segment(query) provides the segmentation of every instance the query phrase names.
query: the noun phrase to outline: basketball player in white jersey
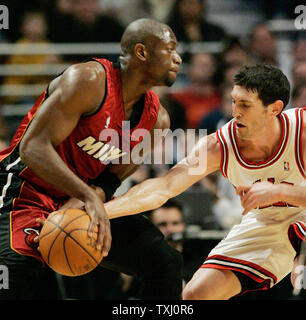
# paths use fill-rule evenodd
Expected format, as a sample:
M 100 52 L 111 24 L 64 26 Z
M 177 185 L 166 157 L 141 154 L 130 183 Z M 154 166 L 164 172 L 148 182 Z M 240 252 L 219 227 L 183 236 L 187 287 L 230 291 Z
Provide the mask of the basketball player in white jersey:
M 275 67 L 267 65 L 258 65 L 249 67 L 244 67 L 235 75 L 232 93 L 232 111 L 233 119 L 215 133 L 201 139 L 191 153 L 176 165 L 164 176 L 147 180 L 133 187 L 125 194 L 105 204 L 109 218 L 130 215 L 158 208 L 169 199 L 176 196 L 207 175 L 219 169 L 231 182 L 240 196 L 244 210 L 241 223 L 234 226 L 227 236 L 211 252 L 185 288 L 182 295 L 183 299 L 227 299 L 250 290 L 269 289 L 290 273 L 297 262 L 301 243 L 305 240 L 306 228 L 306 108 L 295 108 L 283 112 L 283 108 L 288 104 L 290 93 L 290 85 L 285 75 Z M 206 164 L 199 156 L 204 157 L 202 150 L 206 150 Z M 202 164 L 204 170 L 198 170 Z

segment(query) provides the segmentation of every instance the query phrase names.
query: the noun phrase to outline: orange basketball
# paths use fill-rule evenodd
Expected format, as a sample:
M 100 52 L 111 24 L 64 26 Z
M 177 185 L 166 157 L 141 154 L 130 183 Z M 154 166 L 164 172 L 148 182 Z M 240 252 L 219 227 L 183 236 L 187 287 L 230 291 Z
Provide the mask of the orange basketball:
M 51 213 L 44 224 L 40 233 L 39 242 L 40 252 L 45 262 L 57 273 L 68 276 L 77 276 L 85 274 L 93 270 L 101 261 L 103 256 L 101 252 L 96 249 L 97 231 L 97 226 L 94 232 L 93 239 L 89 238 L 88 233 L 88 229 L 90 222 L 90 218 L 85 211 L 78 209 L 65 209 Z

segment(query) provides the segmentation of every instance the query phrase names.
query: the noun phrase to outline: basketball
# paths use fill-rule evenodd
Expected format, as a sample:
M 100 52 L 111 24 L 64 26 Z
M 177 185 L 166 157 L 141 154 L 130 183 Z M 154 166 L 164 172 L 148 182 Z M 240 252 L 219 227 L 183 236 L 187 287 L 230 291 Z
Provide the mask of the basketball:
M 96 243 L 98 231 L 97 225 L 95 228 L 92 240 L 88 235 L 88 229 L 90 222 L 90 218 L 85 211 L 71 208 L 54 212 L 49 215 L 42 228 L 39 238 L 39 244 L 40 252 L 45 262 L 57 273 L 67 276 L 79 276 L 87 273 L 93 270 L 101 261 L 103 256 L 101 252 L 96 249 Z

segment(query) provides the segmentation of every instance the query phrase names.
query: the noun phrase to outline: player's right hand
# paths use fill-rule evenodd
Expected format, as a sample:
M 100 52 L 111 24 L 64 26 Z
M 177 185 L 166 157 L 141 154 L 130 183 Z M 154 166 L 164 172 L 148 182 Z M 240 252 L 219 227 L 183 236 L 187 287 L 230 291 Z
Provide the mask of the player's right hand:
M 89 238 L 93 238 L 94 229 L 96 225 L 98 228 L 98 234 L 96 246 L 98 250 L 100 250 L 103 254 L 103 256 L 107 256 L 111 246 L 112 237 L 111 234 L 109 218 L 108 217 L 102 201 L 98 194 L 93 190 L 88 196 L 88 197 L 84 202 L 86 212 L 90 216 L 91 220 L 88 231 Z

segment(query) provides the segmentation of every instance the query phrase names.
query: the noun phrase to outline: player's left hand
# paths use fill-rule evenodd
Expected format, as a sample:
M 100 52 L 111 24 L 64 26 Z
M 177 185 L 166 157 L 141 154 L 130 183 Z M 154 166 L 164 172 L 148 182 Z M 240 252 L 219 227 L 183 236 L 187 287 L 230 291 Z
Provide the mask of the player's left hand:
M 244 209 L 242 215 L 244 215 L 254 208 L 271 205 L 279 201 L 278 196 L 278 192 L 277 186 L 269 182 L 266 181 L 262 182 L 258 182 L 250 186 L 241 186 L 237 187 L 236 192 L 241 198 L 241 204 Z

